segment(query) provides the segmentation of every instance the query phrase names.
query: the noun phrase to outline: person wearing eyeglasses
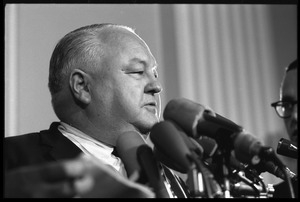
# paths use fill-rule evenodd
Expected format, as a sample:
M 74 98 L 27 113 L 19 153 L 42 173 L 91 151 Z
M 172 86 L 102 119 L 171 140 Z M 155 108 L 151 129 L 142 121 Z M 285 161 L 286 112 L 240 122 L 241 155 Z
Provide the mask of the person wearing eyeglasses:
M 298 126 L 297 109 L 297 102 L 298 104 L 297 97 L 297 69 L 298 65 L 297 60 L 295 60 L 286 68 L 285 72 L 280 89 L 280 100 L 271 104 L 271 106 L 275 108 L 275 110 L 279 117 L 283 119 L 286 127 L 289 138 L 291 140 L 293 144 L 297 146 L 298 144 L 298 131 L 297 124 Z
M 278 116 L 283 119 L 289 138 L 292 144 L 296 146 L 298 145 L 298 128 L 297 105 L 297 92 L 298 94 L 297 87 L 297 77 L 298 77 L 297 73 L 298 63 L 296 59 L 286 67 L 280 88 L 280 100 L 270 104 L 274 108 Z M 289 198 L 289 191 L 286 182 L 282 182 L 274 186 L 275 191 L 273 197 L 276 198 Z M 293 181 L 292 181 L 295 194 L 295 197 L 298 198 L 298 182 L 297 178 L 293 178 Z

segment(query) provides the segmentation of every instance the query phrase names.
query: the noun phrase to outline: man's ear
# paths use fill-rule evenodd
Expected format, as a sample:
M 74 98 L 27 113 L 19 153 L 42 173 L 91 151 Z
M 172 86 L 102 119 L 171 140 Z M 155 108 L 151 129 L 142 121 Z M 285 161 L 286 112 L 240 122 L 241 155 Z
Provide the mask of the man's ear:
M 71 73 L 69 83 L 73 96 L 80 102 L 84 104 L 89 104 L 91 100 L 91 94 L 89 84 L 89 75 L 87 74 L 83 71 L 79 69 L 74 69 Z

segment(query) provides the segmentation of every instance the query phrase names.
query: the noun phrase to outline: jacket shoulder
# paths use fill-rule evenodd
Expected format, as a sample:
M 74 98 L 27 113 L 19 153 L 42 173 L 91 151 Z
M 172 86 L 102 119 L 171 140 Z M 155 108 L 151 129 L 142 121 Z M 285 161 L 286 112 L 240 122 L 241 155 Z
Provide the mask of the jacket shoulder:
M 39 131 L 41 132 L 36 132 L 25 134 L 9 137 L 4 138 L 4 155 L 5 169 L 11 169 L 17 167 L 34 164 L 35 163 L 41 163 L 45 161 L 48 161 L 45 155 L 50 148 L 51 150 L 50 144 L 45 144 L 45 142 L 49 142 L 51 139 L 55 139 L 57 135 L 57 131 L 55 132 L 54 128 L 58 126 L 58 123 L 55 122 L 51 124 L 50 129 Z

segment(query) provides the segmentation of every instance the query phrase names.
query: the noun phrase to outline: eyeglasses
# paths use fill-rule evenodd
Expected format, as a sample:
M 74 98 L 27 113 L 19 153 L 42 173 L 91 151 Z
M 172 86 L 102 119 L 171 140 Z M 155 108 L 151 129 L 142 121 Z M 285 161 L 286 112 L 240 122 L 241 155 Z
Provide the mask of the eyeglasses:
M 275 110 L 279 117 L 283 118 L 287 118 L 291 117 L 293 110 L 295 104 L 297 104 L 297 101 L 278 101 L 270 104 L 272 105 L 270 106 L 274 107 Z

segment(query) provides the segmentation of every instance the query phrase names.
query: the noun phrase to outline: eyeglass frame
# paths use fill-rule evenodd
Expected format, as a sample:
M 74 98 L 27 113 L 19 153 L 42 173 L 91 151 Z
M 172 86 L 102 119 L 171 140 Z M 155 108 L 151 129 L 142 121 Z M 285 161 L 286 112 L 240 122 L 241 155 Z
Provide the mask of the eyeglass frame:
M 280 118 L 290 118 L 292 116 L 292 112 L 294 108 L 295 105 L 298 104 L 298 101 L 296 100 L 292 101 L 279 101 L 271 103 L 271 108 L 272 106 L 275 110 L 277 114 Z M 288 116 L 281 115 L 280 110 L 279 112 L 279 107 L 282 107 L 284 102 L 285 103 L 286 103 L 291 105 L 290 110 L 291 108 L 290 113 Z

